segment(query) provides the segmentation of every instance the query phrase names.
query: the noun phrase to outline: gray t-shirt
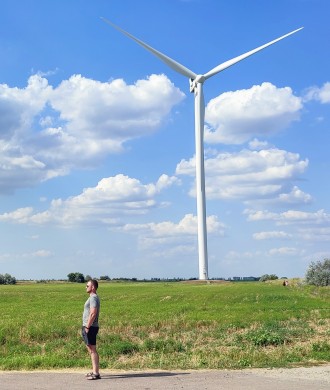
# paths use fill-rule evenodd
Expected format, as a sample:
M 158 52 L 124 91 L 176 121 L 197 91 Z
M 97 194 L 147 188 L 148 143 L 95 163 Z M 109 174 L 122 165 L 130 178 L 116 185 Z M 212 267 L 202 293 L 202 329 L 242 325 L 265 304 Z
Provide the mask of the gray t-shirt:
M 98 321 L 100 309 L 100 300 L 97 294 L 91 294 L 90 296 L 85 303 L 84 307 L 83 318 L 83 326 L 86 326 L 87 324 L 90 313 L 90 309 L 93 308 L 97 308 L 97 315 L 92 325 L 91 326 L 97 327 L 99 326 Z

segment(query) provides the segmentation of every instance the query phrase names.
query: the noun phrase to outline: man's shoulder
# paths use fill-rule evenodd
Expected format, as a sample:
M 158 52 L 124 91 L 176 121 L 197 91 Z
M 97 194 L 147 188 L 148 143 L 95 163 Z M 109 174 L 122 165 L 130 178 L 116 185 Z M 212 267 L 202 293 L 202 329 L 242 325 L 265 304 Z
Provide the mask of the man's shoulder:
M 99 303 L 100 301 L 100 299 L 98 295 L 96 294 L 91 294 L 90 297 L 90 299 L 94 301 Z

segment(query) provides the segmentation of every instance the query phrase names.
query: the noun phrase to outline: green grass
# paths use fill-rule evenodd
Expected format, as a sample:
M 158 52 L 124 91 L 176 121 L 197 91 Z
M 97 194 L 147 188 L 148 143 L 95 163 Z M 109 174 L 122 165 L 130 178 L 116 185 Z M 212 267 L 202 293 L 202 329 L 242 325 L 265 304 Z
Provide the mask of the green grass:
M 283 367 L 314 364 L 330 361 L 330 289 L 326 287 L 320 288 L 299 285 L 291 280 L 290 287 L 283 287 L 279 282 L 267 283 L 252 282 L 246 283 L 195 283 L 101 283 L 99 289 L 101 300 L 100 331 L 98 339 L 98 347 L 102 369 L 179 369 L 267 367 Z M 82 311 L 86 297 L 84 284 L 54 283 L 32 283 L 0 287 L 0 369 L 10 370 L 19 369 L 81 368 L 90 366 L 90 361 L 80 336 Z

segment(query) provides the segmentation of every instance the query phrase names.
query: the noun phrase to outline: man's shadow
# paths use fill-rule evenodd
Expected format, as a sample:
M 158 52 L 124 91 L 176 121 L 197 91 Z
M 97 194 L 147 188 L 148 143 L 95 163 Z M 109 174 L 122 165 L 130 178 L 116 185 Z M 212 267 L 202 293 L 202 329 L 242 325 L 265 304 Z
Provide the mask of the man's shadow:
M 189 373 L 182 372 L 178 373 L 168 372 L 154 372 L 150 373 L 146 372 L 141 372 L 143 373 L 134 373 L 116 374 L 102 375 L 102 379 L 123 379 L 138 378 L 142 378 L 163 377 L 167 377 L 181 375 L 188 375 Z

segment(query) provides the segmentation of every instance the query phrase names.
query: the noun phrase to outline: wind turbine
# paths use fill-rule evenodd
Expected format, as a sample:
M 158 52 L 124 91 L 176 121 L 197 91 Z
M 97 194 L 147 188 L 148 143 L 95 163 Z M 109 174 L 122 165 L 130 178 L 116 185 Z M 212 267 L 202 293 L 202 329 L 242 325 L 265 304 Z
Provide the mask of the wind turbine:
M 145 43 L 111 22 L 105 18 L 101 17 L 102 20 L 136 42 L 161 60 L 171 68 L 177 72 L 189 78 L 190 86 L 190 92 L 194 93 L 195 101 L 195 140 L 196 154 L 195 158 L 196 162 L 196 186 L 197 208 L 198 230 L 199 271 L 199 280 L 208 280 L 208 262 L 207 239 L 206 210 L 205 183 L 204 152 L 204 128 L 205 106 L 203 92 L 203 83 L 209 78 L 250 56 L 283 39 L 301 30 L 302 27 L 286 34 L 270 42 L 227 61 L 217 66 L 204 74 L 197 74 L 186 67 Z

